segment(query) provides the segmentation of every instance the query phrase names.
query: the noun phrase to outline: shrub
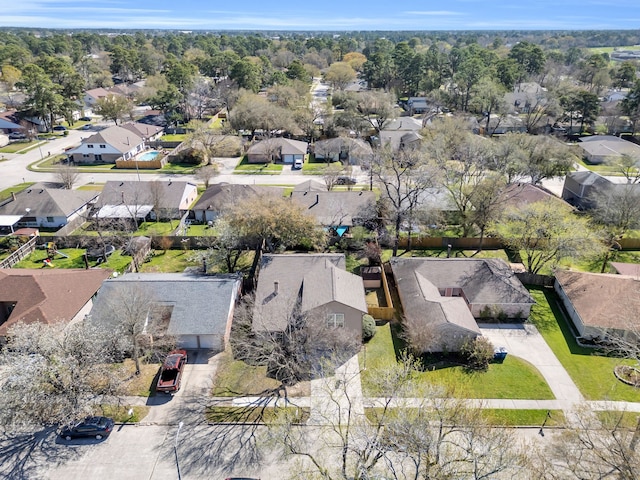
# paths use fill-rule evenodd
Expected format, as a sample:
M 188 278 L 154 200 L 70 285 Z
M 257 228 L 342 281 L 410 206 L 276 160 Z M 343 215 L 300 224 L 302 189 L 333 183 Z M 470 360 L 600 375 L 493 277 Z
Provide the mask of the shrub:
M 489 364 L 493 358 L 494 354 L 494 348 L 490 341 L 486 338 L 481 336 L 474 339 L 469 339 L 464 342 L 461 348 L 461 353 L 465 358 L 467 362 L 467 368 L 473 370 L 484 371 L 488 369 Z
M 365 314 L 362 320 L 362 331 L 363 341 L 367 341 L 374 337 L 376 330 L 376 324 L 374 319 L 371 315 Z

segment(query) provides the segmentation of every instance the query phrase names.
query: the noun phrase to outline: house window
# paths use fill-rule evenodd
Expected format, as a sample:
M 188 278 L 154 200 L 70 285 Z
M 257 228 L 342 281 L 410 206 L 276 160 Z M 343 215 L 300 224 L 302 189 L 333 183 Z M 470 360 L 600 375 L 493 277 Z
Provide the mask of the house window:
M 105 144 L 101 144 L 100 147 L 100 148 L 105 149 L 106 149 L 106 145 Z
M 345 318 L 344 314 L 340 313 L 332 313 L 327 316 L 327 326 L 332 328 L 337 327 L 344 327 L 344 322 Z
M 84 158 L 87 158 L 91 155 L 87 154 L 82 154 L 83 159 Z
M 98 154 L 97 154 L 93 157 L 95 157 L 95 161 L 97 162 L 101 162 L 102 160 L 102 155 Z
M 53 223 L 54 221 L 54 217 L 47 217 L 47 222 L 49 223 Z
M 92 144 L 88 144 L 87 147 L 90 148 L 94 148 L 94 145 Z

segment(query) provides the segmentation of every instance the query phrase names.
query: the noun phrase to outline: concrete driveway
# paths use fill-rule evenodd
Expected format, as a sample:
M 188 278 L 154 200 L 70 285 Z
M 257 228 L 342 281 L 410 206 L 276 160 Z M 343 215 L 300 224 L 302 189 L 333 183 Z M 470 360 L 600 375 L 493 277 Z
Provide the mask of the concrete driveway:
M 508 353 L 524 359 L 535 366 L 543 376 L 551 389 L 557 400 L 564 402 L 568 410 L 585 399 L 569 375 L 534 325 L 526 324 L 503 324 L 499 325 L 489 324 L 479 324 L 480 328 L 484 336 L 490 340 L 494 347 L 505 347 Z

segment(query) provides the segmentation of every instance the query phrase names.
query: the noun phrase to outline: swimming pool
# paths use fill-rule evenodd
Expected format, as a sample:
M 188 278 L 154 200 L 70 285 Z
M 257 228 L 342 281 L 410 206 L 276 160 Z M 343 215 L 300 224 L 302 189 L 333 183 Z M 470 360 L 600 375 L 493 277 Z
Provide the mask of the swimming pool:
M 151 161 L 155 159 L 160 153 L 161 152 L 155 151 L 148 151 L 150 152 L 146 152 L 139 157 L 138 160 L 141 161 Z

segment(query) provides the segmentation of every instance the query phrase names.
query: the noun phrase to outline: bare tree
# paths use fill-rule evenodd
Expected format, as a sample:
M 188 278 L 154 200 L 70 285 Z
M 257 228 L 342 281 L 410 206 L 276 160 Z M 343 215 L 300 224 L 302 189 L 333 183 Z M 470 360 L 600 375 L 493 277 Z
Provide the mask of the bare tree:
M 66 424 L 92 413 L 97 400 L 103 396 L 115 394 L 123 376 L 111 364 L 117 352 L 111 348 L 114 336 L 111 332 L 84 322 L 69 324 L 59 322 L 52 325 L 38 323 L 17 325 L 11 329 L 7 337 L 7 344 L 1 354 L 1 362 L 7 370 L 2 383 L 3 393 L 0 397 L 0 424 L 9 429 Z
M 196 170 L 195 177 L 204 184 L 205 188 L 208 188 L 212 179 L 219 173 L 219 166 L 216 164 L 210 164 L 205 166 L 200 167 Z
M 62 185 L 64 189 L 71 190 L 77 182 L 79 178 L 79 173 L 78 169 L 72 166 L 68 165 L 58 167 L 56 171 L 56 178 Z
M 640 478 L 640 453 L 636 448 L 640 436 L 638 428 L 634 430 L 626 427 L 623 421 L 624 412 L 610 412 L 596 417 L 593 412 L 584 410 L 573 415 L 577 424 L 565 430 L 564 433 L 554 438 L 539 460 L 540 478 L 547 480 L 603 480 L 607 479 L 634 480 Z
M 512 430 L 488 428 L 479 409 L 469 408 L 465 401 L 457 398 L 452 392 L 431 386 L 419 386 L 411 379 L 417 364 L 409 358 L 404 363 L 379 368 L 370 376 L 372 393 L 377 398 L 374 412 L 365 418 L 361 400 L 352 388 L 353 372 L 339 369 L 324 382 L 325 408 L 310 413 L 314 420 L 313 425 L 297 426 L 292 423 L 291 412 L 284 410 L 278 422 L 270 425 L 272 445 L 285 458 L 294 457 L 305 461 L 308 476 L 316 475 L 324 479 L 368 479 L 378 475 L 399 480 L 449 478 L 492 479 L 502 474 L 517 475 L 522 472 L 523 458 L 517 451 L 517 444 Z
M 165 352 L 175 346 L 175 339 L 165 333 L 170 319 L 170 306 L 165 306 L 153 297 L 148 290 L 136 285 L 115 284 L 111 294 L 106 301 L 108 309 L 108 318 L 96 319 L 103 323 L 112 325 L 125 344 L 126 351 L 130 354 L 135 364 L 136 374 L 141 373 L 140 360 L 144 351 L 159 352 Z M 163 354 L 159 354 L 160 359 Z
M 378 152 L 371 166 L 373 176 L 380 187 L 382 194 L 382 199 L 387 202 L 390 207 L 395 236 L 393 250 L 393 256 L 397 254 L 401 228 L 404 219 L 411 216 L 413 211 L 417 209 L 420 205 L 424 192 L 435 185 L 436 174 L 419 150 L 404 150 L 395 155 L 386 148 Z
M 343 173 L 343 167 L 339 164 L 331 164 L 326 166 L 323 170 L 323 178 L 325 182 L 328 191 L 331 191 L 337 183 L 339 178 Z

